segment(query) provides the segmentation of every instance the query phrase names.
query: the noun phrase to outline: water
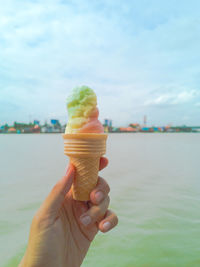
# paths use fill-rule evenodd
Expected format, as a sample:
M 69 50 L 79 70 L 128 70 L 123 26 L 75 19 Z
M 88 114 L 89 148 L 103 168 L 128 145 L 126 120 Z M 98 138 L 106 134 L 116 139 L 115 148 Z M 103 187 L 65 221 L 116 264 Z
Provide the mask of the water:
M 108 234 L 99 234 L 95 240 L 84 262 L 83 267 L 166 267 L 191 267 L 200 266 L 200 165 L 199 161 L 200 143 L 200 134 L 110 134 L 108 144 L 108 156 L 110 160 L 109 167 L 101 173 L 106 178 L 111 187 L 111 208 L 119 215 L 119 226 Z M 63 143 L 60 135 L 0 135 L 0 252 L 0 267 L 12 267 L 17 266 L 24 251 L 28 236 L 29 228 L 32 217 L 42 201 L 56 182 L 63 174 L 68 161 L 63 154 Z

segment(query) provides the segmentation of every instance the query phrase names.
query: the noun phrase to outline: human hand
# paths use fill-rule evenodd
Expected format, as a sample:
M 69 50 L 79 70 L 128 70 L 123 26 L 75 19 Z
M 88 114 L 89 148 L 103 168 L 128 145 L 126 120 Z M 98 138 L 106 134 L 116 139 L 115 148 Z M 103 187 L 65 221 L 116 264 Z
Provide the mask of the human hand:
M 116 215 L 112 211 L 108 210 L 109 202 L 109 198 L 108 194 L 110 190 L 108 184 L 104 179 L 99 177 L 97 185 L 90 195 L 90 202 L 75 201 L 72 197 L 71 187 L 75 173 L 74 165 L 69 165 L 67 173 L 54 187 L 35 215 L 32 222 L 27 249 L 25 254 L 19 267 L 76 267 L 80 266 L 88 250 L 91 243 L 98 231 L 104 232 L 108 231 L 117 225 L 118 219 Z M 107 158 L 100 158 L 100 170 L 106 167 L 108 163 Z

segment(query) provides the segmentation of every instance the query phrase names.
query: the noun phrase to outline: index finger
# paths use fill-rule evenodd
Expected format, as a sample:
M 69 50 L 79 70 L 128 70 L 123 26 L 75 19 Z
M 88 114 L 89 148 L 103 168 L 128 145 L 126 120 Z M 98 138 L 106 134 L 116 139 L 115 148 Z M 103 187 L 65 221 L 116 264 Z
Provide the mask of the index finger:
M 67 193 L 68 193 L 72 185 L 75 173 L 75 169 L 73 165 L 71 163 L 68 168 L 67 173 L 58 181 L 49 194 L 41 206 L 39 210 L 40 214 L 45 215 L 47 215 L 48 214 L 53 216 L 53 218 L 56 218 L 58 213 Z

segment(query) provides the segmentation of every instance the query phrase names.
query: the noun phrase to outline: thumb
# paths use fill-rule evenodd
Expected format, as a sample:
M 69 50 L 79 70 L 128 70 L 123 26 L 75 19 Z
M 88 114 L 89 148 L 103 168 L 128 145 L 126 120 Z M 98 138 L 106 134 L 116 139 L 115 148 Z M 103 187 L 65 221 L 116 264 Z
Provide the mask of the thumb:
M 44 202 L 41 207 L 41 213 L 44 215 L 49 216 L 49 215 L 54 217 L 54 215 L 56 219 L 59 210 L 64 200 L 66 195 L 69 191 L 72 185 L 74 176 L 75 174 L 75 169 L 73 165 L 71 164 L 70 164 L 66 173 L 66 175 L 61 178 L 53 188 L 52 190 Z

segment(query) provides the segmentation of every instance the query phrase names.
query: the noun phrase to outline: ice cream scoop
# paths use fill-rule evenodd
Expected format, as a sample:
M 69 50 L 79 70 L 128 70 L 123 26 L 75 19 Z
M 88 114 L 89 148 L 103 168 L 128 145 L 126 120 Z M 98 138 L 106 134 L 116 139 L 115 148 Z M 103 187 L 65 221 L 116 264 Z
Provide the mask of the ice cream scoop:
M 92 89 L 86 86 L 80 86 L 82 87 L 77 87 L 73 89 L 72 93 L 67 99 L 68 118 L 68 122 L 66 128 L 65 133 L 103 133 L 104 129 L 102 125 L 98 119 L 99 113 L 97 106 L 97 99 L 96 95 Z

